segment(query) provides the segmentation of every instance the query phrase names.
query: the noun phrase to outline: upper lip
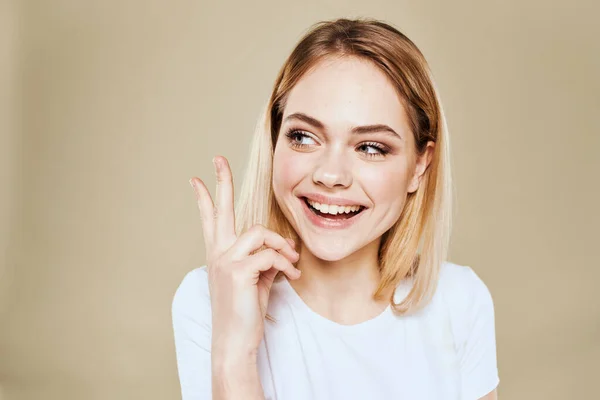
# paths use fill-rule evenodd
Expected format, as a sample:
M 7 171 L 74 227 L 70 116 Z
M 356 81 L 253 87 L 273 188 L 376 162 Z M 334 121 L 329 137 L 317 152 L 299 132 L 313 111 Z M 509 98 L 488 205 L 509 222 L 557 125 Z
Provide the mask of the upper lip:
M 335 205 L 344 206 L 352 206 L 357 205 L 362 206 L 366 208 L 369 206 L 359 201 L 343 198 L 326 196 L 318 193 L 303 193 L 298 196 L 301 197 L 305 197 L 312 201 L 317 202 L 321 204 Z

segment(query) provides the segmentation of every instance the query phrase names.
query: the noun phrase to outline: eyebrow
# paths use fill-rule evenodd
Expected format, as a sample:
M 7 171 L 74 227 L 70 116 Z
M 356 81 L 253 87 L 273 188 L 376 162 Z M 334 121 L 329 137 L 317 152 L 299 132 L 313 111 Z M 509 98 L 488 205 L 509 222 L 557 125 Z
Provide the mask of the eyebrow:
M 393 136 L 403 140 L 403 139 L 397 132 L 387 125 L 383 124 L 372 124 L 374 125 L 357 126 L 352 128 L 351 131 L 352 134 L 364 134 L 378 132 L 383 132 L 391 136 Z M 291 120 L 297 120 L 302 121 L 318 129 L 325 130 L 325 125 L 320 121 L 304 113 L 299 112 L 291 114 L 284 119 L 284 123 Z

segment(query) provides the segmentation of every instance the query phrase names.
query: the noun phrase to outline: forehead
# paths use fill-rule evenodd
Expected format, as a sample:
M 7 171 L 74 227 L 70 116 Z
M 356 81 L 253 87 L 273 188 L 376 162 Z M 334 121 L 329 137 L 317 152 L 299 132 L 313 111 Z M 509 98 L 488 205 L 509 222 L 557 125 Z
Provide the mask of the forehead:
M 303 112 L 323 122 L 328 126 L 335 126 L 342 127 L 351 125 L 388 124 L 393 128 L 401 131 L 406 130 L 407 124 L 406 113 L 394 86 L 387 75 L 370 62 L 356 58 L 344 58 L 340 59 L 327 59 L 320 62 L 304 75 L 292 89 L 288 97 L 283 117 L 296 112 Z

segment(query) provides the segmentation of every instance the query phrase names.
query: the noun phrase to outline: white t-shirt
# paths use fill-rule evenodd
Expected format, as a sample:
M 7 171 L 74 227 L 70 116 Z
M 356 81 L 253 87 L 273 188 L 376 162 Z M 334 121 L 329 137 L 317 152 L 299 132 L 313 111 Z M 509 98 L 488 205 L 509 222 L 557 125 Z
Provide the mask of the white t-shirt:
M 444 262 L 440 272 L 438 288 L 431 302 L 416 315 L 396 317 L 389 306 L 377 317 L 355 325 L 341 325 L 318 314 L 307 306 L 285 277 L 273 284 L 267 310 L 278 322 L 265 321 L 265 333 L 258 351 L 258 369 L 266 400 L 433 399 L 472 400 L 479 399 L 494 389 L 499 383 L 496 352 L 494 310 L 492 298 L 487 287 L 470 267 Z M 177 364 L 183 400 L 211 400 L 211 310 L 206 265 L 189 272 L 182 281 L 173 298 L 172 312 Z M 406 279 L 396 289 L 394 302 L 399 303 L 409 292 L 411 281 Z

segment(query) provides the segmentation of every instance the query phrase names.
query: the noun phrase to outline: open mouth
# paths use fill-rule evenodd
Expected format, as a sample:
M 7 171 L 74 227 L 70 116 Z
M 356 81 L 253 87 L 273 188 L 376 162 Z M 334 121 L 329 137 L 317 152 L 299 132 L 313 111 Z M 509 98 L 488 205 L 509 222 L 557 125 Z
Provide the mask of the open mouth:
M 347 213 L 344 212 L 333 215 L 335 214 L 324 213 L 316 209 L 308 202 L 306 197 L 301 198 L 305 203 L 310 211 L 316 215 L 322 218 L 330 220 L 347 220 L 352 218 L 356 216 L 362 212 L 365 208 L 364 206 L 360 206 L 360 208 L 356 211 L 351 211 Z

